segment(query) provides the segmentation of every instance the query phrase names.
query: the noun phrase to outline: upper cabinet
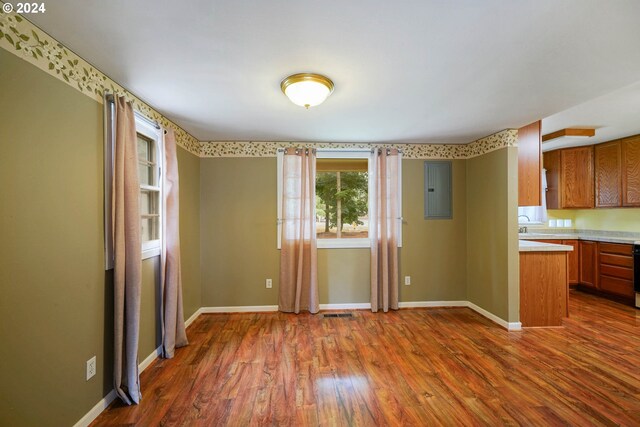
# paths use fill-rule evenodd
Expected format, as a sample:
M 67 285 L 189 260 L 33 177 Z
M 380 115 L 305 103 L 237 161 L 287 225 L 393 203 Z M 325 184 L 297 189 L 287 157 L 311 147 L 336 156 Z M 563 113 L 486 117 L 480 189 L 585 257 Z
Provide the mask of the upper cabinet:
M 622 205 L 626 207 L 640 207 L 640 135 L 631 137 L 620 140 L 621 146 L 622 168 Z
M 542 161 L 541 144 L 541 121 L 537 121 L 518 130 L 518 206 L 540 206 L 542 194 L 541 187 L 541 165 Z
M 621 157 L 621 145 L 619 141 L 612 142 L 596 145 L 594 150 L 595 160 L 595 207 L 617 207 L 622 206 Z
M 579 208 L 594 208 L 594 153 L 593 146 L 586 146 L 553 151 L 544 154 L 544 166 L 547 170 L 547 208 L 552 209 Z
M 640 135 L 590 146 L 556 150 L 544 153 L 544 166 L 547 170 L 547 204 L 549 209 L 576 208 L 585 208 L 640 207 Z

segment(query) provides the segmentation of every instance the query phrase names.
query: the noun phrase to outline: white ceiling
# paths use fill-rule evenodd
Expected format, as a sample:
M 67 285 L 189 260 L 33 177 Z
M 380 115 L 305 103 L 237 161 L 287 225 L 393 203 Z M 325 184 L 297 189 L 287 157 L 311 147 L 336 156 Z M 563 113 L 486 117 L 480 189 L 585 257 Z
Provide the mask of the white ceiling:
M 543 142 L 543 151 L 572 146 L 588 145 L 612 140 L 640 133 L 640 82 L 586 102 L 546 118 L 542 122 L 542 135 L 566 128 L 596 128 L 595 136 L 588 138 L 560 138 Z
M 57 0 L 47 3 L 46 14 L 29 16 L 37 25 L 202 140 L 464 143 L 506 128 L 518 127 L 629 85 L 640 79 L 640 24 L 640 0 L 564 0 L 422 0 L 395 2 L 384 0 L 274 0 L 232 1 L 193 0 L 180 2 L 165 0 Z M 284 77 L 295 72 L 317 72 L 331 77 L 337 89 L 325 103 L 308 111 L 289 102 L 280 91 L 279 84 Z

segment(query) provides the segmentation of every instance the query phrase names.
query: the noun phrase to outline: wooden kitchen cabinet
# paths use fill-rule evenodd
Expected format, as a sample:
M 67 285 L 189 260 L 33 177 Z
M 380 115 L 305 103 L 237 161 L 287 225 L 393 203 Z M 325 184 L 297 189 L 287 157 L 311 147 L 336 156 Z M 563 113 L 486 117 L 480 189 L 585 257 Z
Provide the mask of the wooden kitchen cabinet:
M 543 153 L 543 166 L 546 170 L 547 188 L 546 195 L 547 209 L 560 209 L 560 171 L 561 167 L 560 162 L 560 149 Z
M 598 271 L 599 275 L 598 288 L 601 291 L 610 294 L 631 299 L 635 296 L 633 282 L 633 257 L 632 253 L 633 249 L 632 245 L 628 244 L 600 243 L 598 251 Z
M 620 140 L 621 146 L 622 179 L 621 183 L 622 187 L 622 206 L 629 207 L 640 207 L 640 135 L 631 137 Z
M 594 289 L 597 289 L 598 285 L 598 276 L 597 272 L 598 266 L 598 243 L 593 241 L 587 241 L 579 240 L 579 281 L 582 286 Z
M 620 141 L 615 141 L 611 142 L 595 145 L 594 152 L 595 194 L 595 207 L 618 207 L 622 206 L 622 176 L 621 172 L 622 158 L 622 145 Z
M 595 196 L 595 207 L 640 207 L 640 134 L 632 137 L 595 145 L 594 150 Z
M 541 142 L 541 120 L 518 129 L 518 206 L 540 206 L 542 201 L 541 178 L 542 161 Z
M 571 286 L 572 285 L 578 284 L 580 279 L 579 274 L 579 264 L 580 260 L 579 255 L 579 240 L 563 240 L 562 244 L 571 246 L 573 247 L 573 251 L 567 253 L 567 260 L 568 282 Z
M 561 150 L 560 156 L 561 166 L 560 174 L 561 192 L 561 208 L 594 208 L 594 191 L 593 146 L 588 146 L 565 149 Z
M 586 146 L 552 151 L 545 153 L 543 157 L 544 167 L 547 171 L 547 208 L 552 209 L 579 208 L 594 208 L 594 146 Z

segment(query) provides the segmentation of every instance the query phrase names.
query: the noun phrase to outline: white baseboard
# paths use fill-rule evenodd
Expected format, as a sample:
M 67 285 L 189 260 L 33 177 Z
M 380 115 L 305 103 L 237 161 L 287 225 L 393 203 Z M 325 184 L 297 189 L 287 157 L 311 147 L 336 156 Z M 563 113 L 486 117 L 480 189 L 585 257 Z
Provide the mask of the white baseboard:
M 229 313 L 252 312 L 273 312 L 278 311 L 278 305 L 262 305 L 260 306 L 237 306 L 215 307 L 203 307 L 200 309 L 202 313 Z
M 185 328 L 187 327 L 196 320 L 197 317 L 201 314 L 203 309 L 201 308 L 200 308 L 194 312 L 185 322 Z
M 471 302 L 468 302 L 468 307 L 473 310 L 497 324 L 503 327 L 509 331 L 514 331 L 521 330 L 522 328 L 521 322 L 509 322 L 495 315 Z
M 407 302 L 399 302 L 399 308 L 415 308 L 438 307 L 468 307 L 468 301 L 409 301 Z
M 161 345 L 138 365 L 139 373 L 141 373 L 155 360 L 162 354 L 162 345 Z
M 73 426 L 75 427 L 86 427 L 90 425 L 116 398 L 116 394 L 115 390 L 112 390 L 102 399 L 88 412 Z

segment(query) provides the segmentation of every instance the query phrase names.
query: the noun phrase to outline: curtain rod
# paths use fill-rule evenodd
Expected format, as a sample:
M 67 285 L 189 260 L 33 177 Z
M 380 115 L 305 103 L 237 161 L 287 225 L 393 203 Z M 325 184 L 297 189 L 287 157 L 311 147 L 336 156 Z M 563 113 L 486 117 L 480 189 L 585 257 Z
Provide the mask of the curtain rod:
M 158 123 L 157 121 L 151 119 L 142 113 L 136 110 L 134 110 L 134 115 L 139 119 L 151 125 L 157 129 L 161 129 L 161 127 Z M 115 98 L 114 94 L 107 92 L 106 91 L 104 97 L 106 101 L 107 102 L 115 103 Z

